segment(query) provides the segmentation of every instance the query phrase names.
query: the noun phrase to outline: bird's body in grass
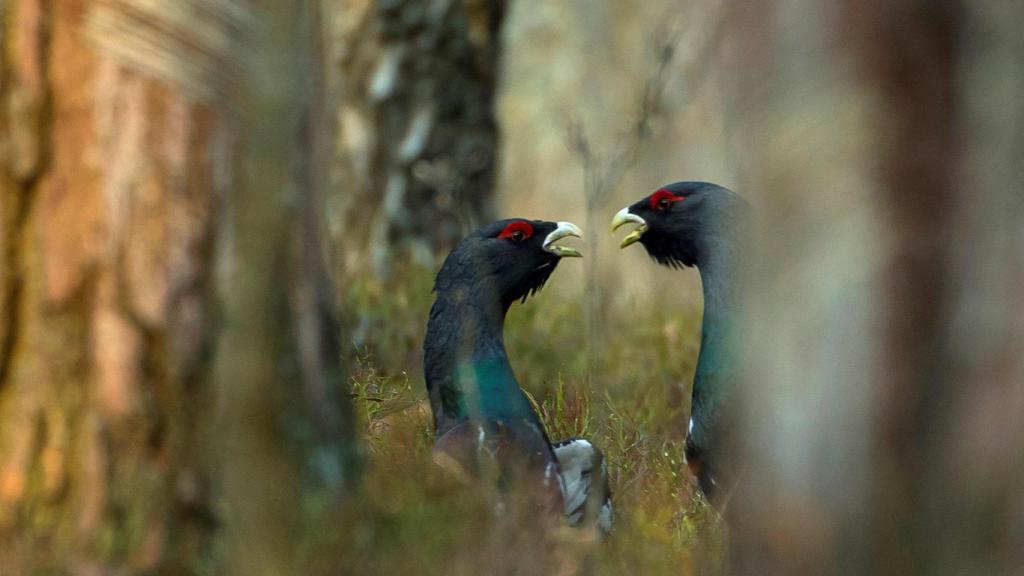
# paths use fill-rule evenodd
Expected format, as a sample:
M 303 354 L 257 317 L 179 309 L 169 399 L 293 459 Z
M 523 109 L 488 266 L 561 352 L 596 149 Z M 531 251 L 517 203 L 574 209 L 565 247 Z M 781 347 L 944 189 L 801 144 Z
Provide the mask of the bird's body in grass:
M 637 228 L 622 240 L 622 248 L 639 241 L 657 263 L 674 268 L 697 267 L 701 276 L 704 298 L 701 345 L 693 383 L 691 410 L 686 446 L 687 462 L 697 478 L 702 491 L 711 502 L 718 503 L 724 488 L 734 480 L 727 451 L 726 435 L 731 431 L 731 392 L 740 363 L 735 342 L 738 314 L 739 287 L 737 278 L 738 232 L 749 206 L 735 193 L 717 185 L 703 182 L 678 182 L 659 189 L 649 196 L 621 210 L 612 221 L 612 230 L 628 224 L 636 224 Z
M 610 506 L 601 452 L 581 438 L 552 444 L 533 406 L 515 379 L 504 345 L 503 332 L 505 316 L 511 305 L 542 288 L 563 256 L 580 256 L 578 251 L 555 243 L 564 237 L 581 235 L 578 228 L 570 223 L 512 219 L 491 223 L 465 238 L 447 257 L 435 280 L 436 299 L 430 313 L 424 344 L 424 371 L 435 427 L 434 459 L 458 475 L 476 479 L 490 470 L 501 486 L 518 485 L 529 495 L 533 505 L 564 515 L 571 526 L 598 523 L 603 513 L 608 522 L 602 529 L 610 528 Z

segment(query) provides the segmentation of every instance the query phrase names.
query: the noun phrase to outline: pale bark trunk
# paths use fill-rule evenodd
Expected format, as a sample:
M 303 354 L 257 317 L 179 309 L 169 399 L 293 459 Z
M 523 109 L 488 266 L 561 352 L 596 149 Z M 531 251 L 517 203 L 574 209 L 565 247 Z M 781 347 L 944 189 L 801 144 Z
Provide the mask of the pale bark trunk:
M 338 192 L 332 212 L 332 235 L 338 248 L 335 260 L 339 272 L 350 275 L 368 271 L 386 274 L 395 258 L 432 262 L 432 257 L 493 216 L 492 200 L 498 144 L 498 130 L 493 110 L 500 51 L 500 27 L 505 11 L 505 0 L 432 0 L 427 2 L 378 0 L 343 1 L 333 18 L 330 66 L 333 92 L 338 100 L 338 158 L 331 181 Z

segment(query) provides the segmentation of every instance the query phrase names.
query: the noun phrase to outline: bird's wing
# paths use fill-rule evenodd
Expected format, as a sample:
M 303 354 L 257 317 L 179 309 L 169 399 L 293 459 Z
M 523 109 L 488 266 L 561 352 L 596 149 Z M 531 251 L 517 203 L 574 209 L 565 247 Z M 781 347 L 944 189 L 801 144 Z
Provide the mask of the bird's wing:
M 563 496 L 567 522 L 570 526 L 579 527 L 597 526 L 604 534 L 610 532 L 614 518 L 606 465 L 602 452 L 588 440 L 581 438 L 570 438 L 552 444 L 561 471 L 563 482 Z

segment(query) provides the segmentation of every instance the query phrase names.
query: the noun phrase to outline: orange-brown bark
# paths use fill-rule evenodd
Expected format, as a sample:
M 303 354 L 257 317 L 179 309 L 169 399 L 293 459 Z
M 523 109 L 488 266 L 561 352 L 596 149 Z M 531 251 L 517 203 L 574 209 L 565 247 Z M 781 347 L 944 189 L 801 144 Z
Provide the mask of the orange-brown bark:
M 99 49 L 86 31 L 87 18 L 100 2 L 64 0 L 15 0 L 4 12 L 0 137 L 0 441 L 0 573 L 18 574 L 45 567 L 73 571 L 116 565 L 138 571 L 194 562 L 206 523 L 206 482 L 200 439 L 207 418 L 197 400 L 205 396 L 211 294 L 212 240 L 217 192 L 229 182 L 232 157 L 226 116 L 210 105 L 193 100 L 176 87 Z

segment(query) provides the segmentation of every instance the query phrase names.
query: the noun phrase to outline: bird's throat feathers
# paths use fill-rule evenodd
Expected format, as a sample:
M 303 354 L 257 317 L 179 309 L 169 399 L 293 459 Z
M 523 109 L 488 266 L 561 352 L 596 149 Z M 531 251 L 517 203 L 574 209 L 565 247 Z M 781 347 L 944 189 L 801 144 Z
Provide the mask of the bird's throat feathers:
M 524 393 L 519 387 L 507 359 L 503 357 L 476 359 L 457 365 L 455 378 L 459 392 L 456 414 L 460 417 L 474 419 L 497 419 L 523 417 L 533 415 L 532 407 Z
M 437 429 L 441 431 L 457 423 L 472 419 L 484 420 L 517 417 L 533 417 L 532 406 L 518 385 L 506 354 L 503 339 L 504 307 L 473 298 L 455 297 L 448 293 L 439 293 L 430 315 L 424 347 L 424 366 L 427 386 Z
M 737 335 L 738 320 L 740 315 L 738 298 L 739 288 L 732 270 L 726 267 L 706 266 L 700 269 L 705 296 L 700 349 L 693 384 L 692 415 L 702 429 L 717 412 L 718 406 L 730 391 L 742 361 L 738 352 Z

